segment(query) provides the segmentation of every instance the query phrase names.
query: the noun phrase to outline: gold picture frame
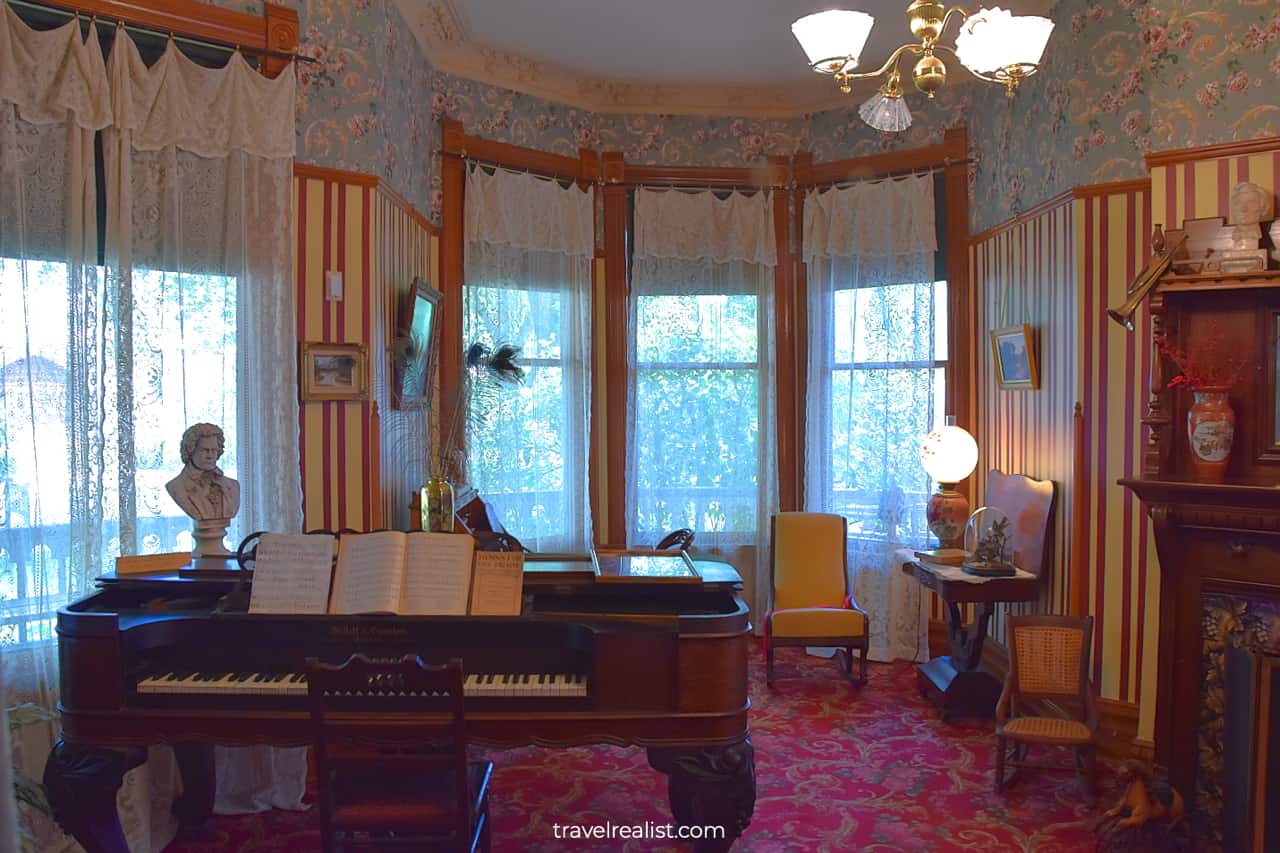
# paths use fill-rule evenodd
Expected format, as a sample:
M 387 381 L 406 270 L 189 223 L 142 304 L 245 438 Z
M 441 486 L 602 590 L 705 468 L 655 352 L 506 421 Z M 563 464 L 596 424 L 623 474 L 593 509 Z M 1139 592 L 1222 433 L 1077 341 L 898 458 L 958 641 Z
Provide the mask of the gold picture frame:
M 1036 351 L 1034 330 L 1026 323 L 997 328 L 990 332 L 990 337 L 997 383 L 1002 390 L 1032 390 L 1040 388 L 1039 368 Z
M 368 367 L 365 345 L 358 343 L 305 342 L 302 347 L 299 372 L 300 394 L 301 401 L 363 401 L 368 395 Z

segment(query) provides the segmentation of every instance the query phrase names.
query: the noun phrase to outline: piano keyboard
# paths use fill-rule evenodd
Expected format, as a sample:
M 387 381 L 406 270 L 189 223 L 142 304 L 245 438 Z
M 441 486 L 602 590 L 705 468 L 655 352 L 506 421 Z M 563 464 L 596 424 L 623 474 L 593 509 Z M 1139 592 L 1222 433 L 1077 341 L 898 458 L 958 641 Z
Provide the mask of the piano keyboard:
M 302 696 L 307 694 L 307 679 L 304 673 L 280 673 L 274 674 L 235 672 L 212 673 L 172 671 L 161 675 L 148 677 L 138 682 L 137 692 L 148 694 L 256 695 L 277 696 Z M 467 697 L 486 698 L 587 697 L 587 679 L 585 675 L 549 674 L 490 674 L 468 674 L 464 684 L 464 692 Z

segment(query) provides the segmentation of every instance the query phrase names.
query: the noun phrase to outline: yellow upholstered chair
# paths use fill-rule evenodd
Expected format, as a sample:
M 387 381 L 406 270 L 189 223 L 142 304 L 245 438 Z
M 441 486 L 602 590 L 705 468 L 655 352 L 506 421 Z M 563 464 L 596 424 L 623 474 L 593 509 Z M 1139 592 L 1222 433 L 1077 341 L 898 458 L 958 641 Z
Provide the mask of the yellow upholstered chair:
M 770 576 L 772 609 L 765 616 L 766 673 L 769 684 L 774 682 L 774 651 L 777 646 L 834 646 L 840 648 L 846 675 L 852 675 L 852 650 L 861 649 L 858 684 L 866 681 L 869 628 L 867 614 L 851 599 L 847 569 L 847 521 L 842 515 L 815 513 L 788 512 L 774 515 L 771 524 L 771 551 Z
M 1006 766 L 1019 767 L 1078 771 L 1082 776 L 1089 794 L 1095 791 L 1097 710 L 1088 676 L 1093 617 L 1047 616 L 1012 616 L 1007 617 L 1007 641 L 1009 648 L 1009 670 L 996 711 L 996 751 L 995 787 L 998 792 L 1012 779 L 1006 777 Z M 1024 761 L 1032 744 L 1073 747 L 1074 759 L 1072 767 Z M 1046 710 L 1062 712 L 1051 716 L 1041 714 Z

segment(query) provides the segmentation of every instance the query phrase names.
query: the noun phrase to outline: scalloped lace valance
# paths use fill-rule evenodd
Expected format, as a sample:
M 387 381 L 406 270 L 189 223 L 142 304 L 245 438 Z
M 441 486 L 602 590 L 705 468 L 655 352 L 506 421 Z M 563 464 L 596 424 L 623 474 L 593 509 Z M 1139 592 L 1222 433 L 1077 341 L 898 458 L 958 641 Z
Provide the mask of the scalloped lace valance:
M 937 251 L 933 183 L 932 174 L 899 179 L 862 183 L 823 192 L 811 191 L 806 196 L 804 210 L 804 256 L 807 260 L 818 257 L 870 258 L 908 255 Z
M 514 247 L 521 249 L 591 257 L 594 253 L 593 209 L 591 194 L 572 185 L 566 188 L 556 181 L 525 173 L 513 173 L 500 169 L 491 174 L 481 168 L 473 168 L 468 171 L 465 201 L 465 232 L 467 240 Z
M 53 30 L 38 31 L 29 28 L 5 2 L 0 18 L 0 101 L 15 104 L 22 120 L 32 124 L 70 123 L 88 130 L 99 130 L 111 122 L 111 103 L 104 61 L 97 39 L 83 40 L 78 23 L 74 19 Z
M 736 192 L 721 200 L 713 191 L 686 192 L 675 190 L 658 191 L 641 189 L 635 193 L 636 257 L 708 260 L 719 263 L 742 260 L 772 266 L 776 265 L 777 259 L 769 192 L 760 192 L 749 196 Z
M 221 68 L 208 68 L 192 62 L 170 41 L 159 61 L 147 68 L 132 39 L 117 39 L 109 61 L 115 127 L 132 132 L 131 145 L 138 150 L 159 150 L 172 145 L 206 158 L 224 157 L 236 150 L 264 158 L 293 158 L 295 149 L 295 75 L 289 70 L 273 79 L 256 72 L 238 52 Z

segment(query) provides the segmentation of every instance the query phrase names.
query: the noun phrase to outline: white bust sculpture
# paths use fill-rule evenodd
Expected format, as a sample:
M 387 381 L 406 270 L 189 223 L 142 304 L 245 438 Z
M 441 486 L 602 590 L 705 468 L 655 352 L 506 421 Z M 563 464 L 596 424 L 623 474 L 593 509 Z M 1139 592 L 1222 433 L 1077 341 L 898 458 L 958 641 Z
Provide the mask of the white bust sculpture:
M 194 532 L 196 556 L 228 556 L 222 543 L 229 521 L 239 511 L 240 487 L 235 479 L 225 476 L 216 463 L 225 450 L 225 436 L 218 426 L 207 423 L 198 423 L 188 428 L 182 436 L 180 452 L 184 467 L 178 475 L 166 484 L 166 490 L 182 510 L 196 522 Z
M 1230 206 L 1231 224 L 1239 226 L 1257 226 L 1260 222 L 1273 219 L 1274 198 L 1269 190 L 1253 182 L 1240 182 L 1233 188 L 1230 198 Z

